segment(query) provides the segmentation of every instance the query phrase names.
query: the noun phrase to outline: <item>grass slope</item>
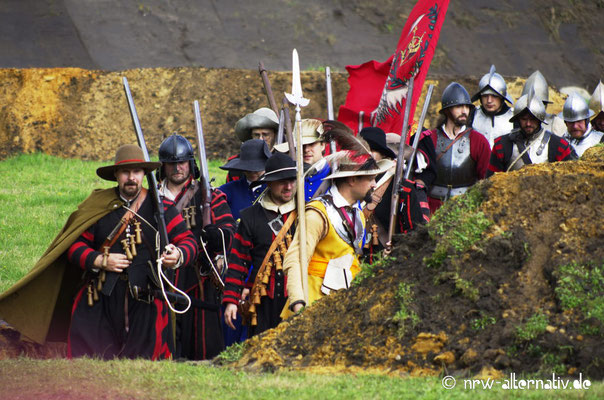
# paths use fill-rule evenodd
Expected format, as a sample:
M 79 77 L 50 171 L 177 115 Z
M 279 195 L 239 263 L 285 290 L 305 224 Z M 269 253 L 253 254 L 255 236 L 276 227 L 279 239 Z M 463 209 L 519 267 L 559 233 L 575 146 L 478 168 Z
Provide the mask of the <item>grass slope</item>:
M 95 172 L 98 167 L 110 164 L 114 161 L 101 162 L 64 159 L 43 154 L 22 154 L 0 162 L 0 175 L 5 183 L 0 188 L 0 256 L 0 292 L 3 292 L 29 271 L 44 252 L 53 239 L 63 226 L 68 217 L 87 196 L 96 188 L 107 188 L 115 185 L 111 182 L 105 181 L 98 177 Z M 227 173 L 217 167 L 223 162 L 217 160 L 209 162 L 210 176 L 216 177 L 214 184 L 218 185 L 224 182 Z

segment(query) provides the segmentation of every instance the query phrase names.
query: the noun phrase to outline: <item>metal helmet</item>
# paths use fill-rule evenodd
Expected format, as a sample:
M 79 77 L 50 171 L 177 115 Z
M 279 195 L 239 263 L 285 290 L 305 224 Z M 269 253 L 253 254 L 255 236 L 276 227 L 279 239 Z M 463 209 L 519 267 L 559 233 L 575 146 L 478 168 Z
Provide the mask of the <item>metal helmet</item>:
M 513 114 L 512 118 L 510 118 L 510 122 L 514 122 L 523 111 L 527 110 L 536 118 L 543 123 L 545 123 L 546 113 L 545 107 L 542 100 L 535 93 L 534 88 L 531 88 L 528 93 L 529 94 L 522 95 L 514 105 Z
M 441 104 L 442 106 L 440 112 L 442 113 L 444 109 L 455 106 L 462 105 L 468 105 L 472 109 L 474 108 L 468 92 L 462 85 L 456 82 L 453 82 L 447 86 L 443 92 L 442 97 Z
M 595 112 L 595 114 L 599 114 L 600 112 L 604 112 L 604 84 L 600 81 L 596 87 L 590 99 L 589 104 L 589 108 Z
M 513 101 L 507 96 L 507 85 L 503 77 L 499 74 L 495 72 L 495 67 L 496 66 L 492 65 L 489 73 L 484 75 L 479 81 L 478 90 L 476 94 L 471 99 L 473 102 L 478 100 L 484 94 L 491 94 L 499 96 L 509 103 L 513 105 Z
M 577 94 L 578 93 L 572 92 L 566 100 L 563 107 L 563 111 L 557 115 L 566 122 L 574 122 L 591 118 L 595 113 L 589 109 L 588 105 L 584 98 Z
M 537 70 L 527 78 L 521 94 L 521 96 L 528 94 L 531 88 L 534 88 L 536 95 L 545 103 L 553 103 L 549 99 L 549 88 L 546 80 L 539 70 Z
M 195 161 L 193 148 L 190 142 L 184 137 L 175 133 L 173 133 L 162 142 L 159 148 L 159 161 L 163 163 L 174 163 L 186 161 L 190 161 L 190 171 L 196 179 L 199 177 L 199 170 Z M 158 171 L 158 177 L 161 181 L 165 177 L 163 166 Z

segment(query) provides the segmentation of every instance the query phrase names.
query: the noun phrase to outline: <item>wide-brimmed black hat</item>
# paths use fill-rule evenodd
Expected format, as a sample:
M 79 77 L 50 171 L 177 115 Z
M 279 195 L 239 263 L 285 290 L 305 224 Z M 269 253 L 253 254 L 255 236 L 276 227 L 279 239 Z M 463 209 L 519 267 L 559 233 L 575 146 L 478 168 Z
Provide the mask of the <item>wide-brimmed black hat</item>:
M 259 185 L 268 182 L 283 180 L 296 179 L 297 170 L 295 161 L 289 156 L 282 153 L 277 152 L 272 155 L 266 163 L 265 173 L 256 181 L 251 184 L 251 186 Z
M 369 145 L 371 150 L 376 151 L 391 159 L 395 159 L 396 155 L 387 145 L 386 136 L 385 132 L 381 128 L 375 127 L 367 127 L 360 130 L 360 135 Z
M 227 170 L 234 170 L 255 172 L 264 171 L 267 160 L 272 156 L 265 141 L 260 139 L 250 139 L 241 144 L 239 156 L 231 160 L 224 165 L 219 167 L 220 169 Z

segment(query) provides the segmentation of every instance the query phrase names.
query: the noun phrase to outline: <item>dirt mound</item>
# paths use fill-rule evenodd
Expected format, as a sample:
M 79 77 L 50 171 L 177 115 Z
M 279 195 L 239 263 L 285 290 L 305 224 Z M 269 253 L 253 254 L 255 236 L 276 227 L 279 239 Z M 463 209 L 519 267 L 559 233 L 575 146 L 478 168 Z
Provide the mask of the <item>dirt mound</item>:
M 604 334 L 604 146 L 589 151 L 582 161 L 531 166 L 512 173 L 499 174 L 476 186 L 465 195 L 449 202 L 435 215 L 430 225 L 397 239 L 392 259 L 363 271 L 364 278 L 349 290 L 324 298 L 298 316 L 249 341 L 243 356 L 234 366 L 267 370 L 285 367 L 355 371 L 359 369 L 388 373 L 419 375 L 440 373 L 500 376 L 505 372 L 570 375 L 581 374 L 603 379 L 604 351 L 601 345 Z
M 262 83 L 257 70 L 186 68 L 165 68 L 141 69 L 113 72 L 68 68 L 51 69 L 0 69 L 0 95 L 4 101 L 0 113 L 0 159 L 19 153 L 42 152 L 58 156 L 106 160 L 113 157 L 115 150 L 122 144 L 136 142 L 121 79 L 123 75 L 128 78 L 150 153 L 154 155 L 164 137 L 175 131 L 194 141 L 195 127 L 191 103 L 196 99 L 200 101 L 208 158 L 225 158 L 238 152 L 240 144 L 234 133 L 234 126 L 238 119 L 260 107 L 268 106 Z M 327 118 L 324 74 L 317 71 L 302 72 L 302 83 L 305 96 L 311 99 L 310 105 L 302 110 L 303 117 Z M 453 80 L 461 81 L 472 94 L 477 88 L 477 80 L 459 76 L 432 76 L 425 82 L 436 85 L 426 126 L 433 126 L 438 115 L 442 90 Z M 348 90 L 347 74 L 333 72 L 332 79 L 335 111 L 344 103 Z M 291 90 L 291 72 L 270 72 L 269 76 L 276 99 L 283 98 L 283 92 Z M 509 78 L 508 91 L 512 96 L 519 97 L 525 79 Z M 561 111 L 564 99 L 558 92 L 552 89 L 550 98 L 554 103 L 548 109 L 549 113 Z

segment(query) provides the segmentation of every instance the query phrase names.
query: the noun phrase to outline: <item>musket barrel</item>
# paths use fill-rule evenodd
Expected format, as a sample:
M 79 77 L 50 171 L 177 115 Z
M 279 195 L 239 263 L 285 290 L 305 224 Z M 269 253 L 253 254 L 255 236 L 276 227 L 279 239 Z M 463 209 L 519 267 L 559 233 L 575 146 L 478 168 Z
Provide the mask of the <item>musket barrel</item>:
M 270 107 L 274 111 L 276 115 L 279 115 L 279 110 L 273 94 L 270 82 L 267 75 L 267 72 L 262 61 L 259 61 L 259 72 L 262 78 L 265 89 L 269 103 Z

